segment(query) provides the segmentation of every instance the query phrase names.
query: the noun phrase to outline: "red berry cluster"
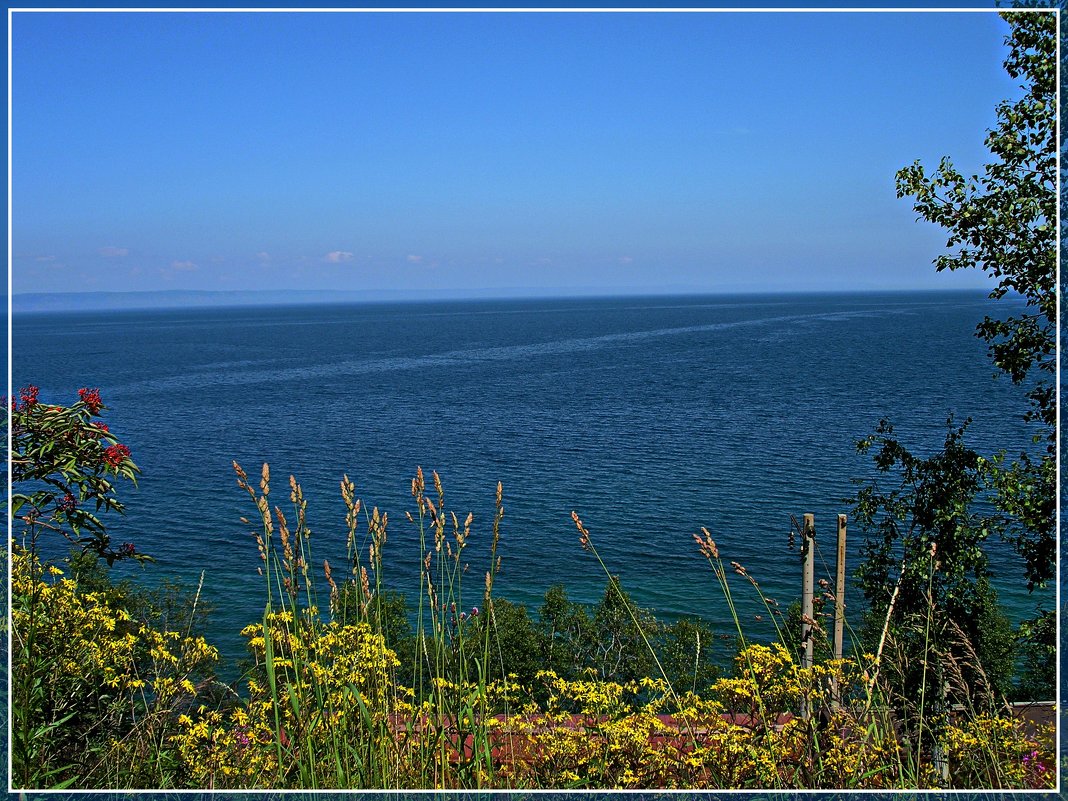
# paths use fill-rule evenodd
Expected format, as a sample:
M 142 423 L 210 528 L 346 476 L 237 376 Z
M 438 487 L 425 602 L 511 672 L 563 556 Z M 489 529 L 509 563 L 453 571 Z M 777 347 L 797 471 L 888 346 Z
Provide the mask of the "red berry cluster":
M 103 461 L 112 466 L 119 466 L 123 460 L 130 457 L 131 453 L 130 449 L 126 445 L 120 444 L 114 444 L 103 450 Z
M 27 409 L 35 406 L 38 402 L 39 387 L 35 385 L 31 385 L 21 389 L 19 397 L 23 404 L 22 408 Z M 18 408 L 17 403 L 13 403 L 13 410 Z
M 90 389 L 86 388 L 79 389 L 79 395 L 89 412 L 94 415 L 98 413 L 103 406 L 99 391 L 97 388 Z

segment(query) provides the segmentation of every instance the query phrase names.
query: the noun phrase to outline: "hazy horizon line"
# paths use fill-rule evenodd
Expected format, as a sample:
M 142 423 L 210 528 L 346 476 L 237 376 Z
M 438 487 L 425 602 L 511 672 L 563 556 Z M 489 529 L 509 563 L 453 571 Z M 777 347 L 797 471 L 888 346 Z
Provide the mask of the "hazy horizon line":
M 317 289 L 249 289 L 227 290 L 201 289 L 42 291 L 11 293 L 9 307 L 12 315 L 68 311 L 145 310 L 171 308 L 218 308 L 248 306 L 282 306 L 360 303 L 486 300 L 527 300 L 606 299 L 632 297 L 704 297 L 927 293 L 988 293 L 988 289 L 980 287 L 935 288 L 923 287 L 824 289 L 750 289 L 735 288 L 713 289 L 678 286 L 658 288 L 641 287 L 608 289 L 604 287 L 527 287 L 448 290 L 388 289 L 349 290 Z
M 642 286 L 607 288 L 603 286 L 549 287 L 470 288 L 451 290 L 433 289 L 188 289 L 124 290 L 17 291 L 10 294 L 12 311 L 27 303 L 71 300 L 82 298 L 98 300 L 117 299 L 132 300 L 154 298 L 163 300 L 179 298 L 246 298 L 250 300 L 278 296 L 294 299 L 307 298 L 325 298 L 338 300 L 387 298 L 420 300 L 509 299 L 553 299 L 602 297 L 780 295 L 826 294 L 870 294 L 908 292 L 988 292 L 988 287 L 908 287 L 792 288 L 773 289 L 765 288 L 726 287 L 718 289 L 683 285 L 668 285 L 656 288 Z

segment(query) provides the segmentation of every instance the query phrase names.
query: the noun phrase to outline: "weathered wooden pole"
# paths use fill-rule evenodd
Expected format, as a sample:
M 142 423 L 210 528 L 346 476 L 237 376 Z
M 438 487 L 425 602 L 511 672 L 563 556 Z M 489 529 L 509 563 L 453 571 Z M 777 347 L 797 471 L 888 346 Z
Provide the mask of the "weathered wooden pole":
M 813 663 L 813 635 L 812 624 L 813 620 L 814 568 L 814 515 L 809 513 L 803 515 L 802 548 L 803 565 L 801 610 L 802 614 L 801 632 L 803 648 L 802 667 L 809 668 Z M 802 716 L 806 721 L 812 715 L 807 701 L 802 701 Z
M 839 513 L 837 529 L 837 554 L 835 600 L 834 647 L 834 659 L 841 659 L 843 654 L 844 620 L 844 596 L 846 580 L 846 556 L 847 516 Z
M 813 663 L 813 640 L 812 635 L 814 580 L 814 514 L 805 514 L 803 518 L 803 543 L 802 547 L 803 563 L 802 590 L 802 641 L 804 645 L 803 667 L 811 667 Z
M 847 516 L 839 513 L 837 523 L 837 550 L 834 629 L 833 636 L 833 658 L 840 661 L 843 654 L 844 622 L 844 597 L 846 578 L 846 556 Z M 832 708 L 839 708 L 839 689 L 836 679 L 832 679 Z

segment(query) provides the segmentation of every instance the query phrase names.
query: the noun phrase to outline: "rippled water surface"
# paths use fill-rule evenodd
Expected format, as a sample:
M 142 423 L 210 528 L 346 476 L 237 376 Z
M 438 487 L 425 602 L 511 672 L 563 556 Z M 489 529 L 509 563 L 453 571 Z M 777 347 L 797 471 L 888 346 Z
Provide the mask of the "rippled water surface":
M 468 588 L 475 603 L 481 592 L 496 481 L 505 483 L 501 594 L 536 607 L 548 585 L 562 581 L 576 600 L 595 601 L 605 581 L 596 561 L 580 549 L 569 513 L 578 510 L 607 561 L 636 599 L 665 618 L 697 613 L 726 633 L 734 625 L 691 536 L 703 525 L 712 531 L 725 558 L 743 563 L 771 595 L 785 601 L 799 594 L 799 557 L 786 546 L 791 514 L 814 513 L 823 542 L 832 543 L 835 514 L 849 511 L 850 479 L 870 470 L 852 446 L 884 416 L 894 421 L 906 442 L 924 451 L 940 444 L 947 415 L 975 417 L 970 443 L 981 451 L 1026 444 L 1022 394 L 1005 379 L 996 380 L 974 328 L 984 315 L 1008 313 L 978 293 L 897 294 L 537 300 L 29 315 L 14 320 L 13 365 L 15 386 L 39 383 L 43 401 L 70 402 L 82 386 L 98 386 L 110 408 L 107 420 L 130 446 L 143 473 L 138 489 L 125 491 L 129 514 L 113 524 L 115 535 L 158 557 L 144 576 L 195 579 L 204 571 L 204 593 L 216 606 L 213 636 L 231 658 L 244 652 L 238 630 L 263 612 L 256 545 L 239 518 L 256 512 L 233 480 L 232 459 L 253 471 L 270 461 L 277 500 L 286 501 L 285 477 L 295 473 L 309 499 L 316 561 L 342 562 L 345 533 L 338 481 L 348 473 L 365 503 L 390 512 L 387 556 L 390 582 L 412 593 L 419 560 L 417 533 L 403 515 L 412 508 L 409 483 L 417 465 L 442 474 L 448 507 L 475 515 Z M 995 544 L 991 549 L 1003 599 L 1018 618 L 1033 609 L 1010 553 Z M 740 586 L 736 590 L 747 623 L 759 632 L 757 596 Z M 850 530 L 854 567 L 862 534 Z

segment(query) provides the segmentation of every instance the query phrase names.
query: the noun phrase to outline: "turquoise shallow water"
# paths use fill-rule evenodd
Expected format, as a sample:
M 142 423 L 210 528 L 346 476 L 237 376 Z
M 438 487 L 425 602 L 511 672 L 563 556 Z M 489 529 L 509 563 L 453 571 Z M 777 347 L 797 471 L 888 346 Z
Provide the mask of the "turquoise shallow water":
M 703 525 L 712 531 L 725 559 L 742 562 L 772 596 L 786 603 L 800 592 L 799 556 L 788 548 L 789 516 L 812 512 L 825 541 L 832 543 L 835 514 L 848 511 L 853 478 L 870 472 L 852 445 L 886 415 L 908 444 L 922 450 L 940 445 L 947 415 L 972 416 L 971 444 L 982 452 L 1026 444 L 1022 392 L 1004 379 L 996 380 L 973 326 L 988 313 L 1008 313 L 1009 300 L 995 305 L 980 292 L 493 301 L 25 315 L 15 317 L 12 345 L 15 386 L 37 383 L 44 401 L 69 402 L 81 386 L 98 386 L 111 409 L 106 419 L 130 446 L 143 474 L 138 490 L 127 490 L 128 515 L 113 522 L 114 535 L 158 557 L 142 577 L 196 579 L 203 570 L 205 596 L 216 605 L 211 635 L 230 659 L 245 653 L 238 630 L 262 614 L 256 545 L 239 518 L 256 512 L 234 481 L 230 461 L 237 459 L 252 473 L 270 461 L 279 500 L 290 472 L 301 481 L 309 501 L 316 561 L 343 562 L 345 529 L 338 481 L 348 473 L 364 502 L 390 512 L 387 554 L 390 583 L 412 593 L 419 559 L 417 532 L 403 517 L 413 507 L 409 483 L 417 465 L 442 474 L 449 507 L 476 518 L 469 552 L 472 599 L 480 596 L 497 480 L 505 485 L 500 594 L 535 607 L 549 585 L 562 581 L 573 599 L 593 602 L 603 590 L 603 572 L 579 546 L 570 513 L 577 509 L 609 564 L 638 601 L 665 618 L 701 614 L 724 634 L 734 630 L 725 604 L 691 537 Z M 992 542 L 992 564 L 1002 599 L 1017 619 L 1034 609 L 1009 549 Z M 761 632 L 759 599 L 740 584 L 736 591 L 746 626 Z M 850 556 L 854 566 L 863 533 L 852 528 Z

